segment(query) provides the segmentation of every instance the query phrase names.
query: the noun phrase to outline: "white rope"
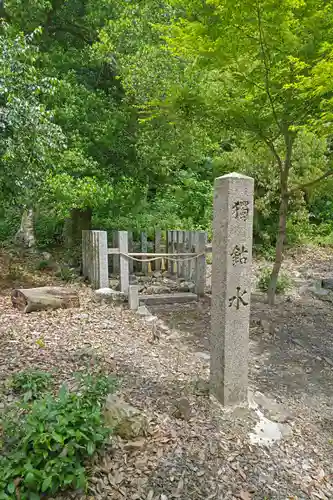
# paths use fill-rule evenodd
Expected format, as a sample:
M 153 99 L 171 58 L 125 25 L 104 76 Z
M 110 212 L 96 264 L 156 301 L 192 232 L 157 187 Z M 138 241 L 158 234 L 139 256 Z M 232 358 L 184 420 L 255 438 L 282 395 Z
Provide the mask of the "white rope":
M 152 262 L 157 260 L 162 259 L 168 260 L 174 262 L 181 262 L 194 260 L 200 257 L 205 255 L 205 252 L 203 253 L 198 254 L 191 257 L 176 258 L 166 257 L 165 256 L 153 257 L 149 259 L 143 259 L 134 257 L 126 253 L 120 252 L 117 253 L 112 255 L 121 255 L 135 261 L 140 262 Z

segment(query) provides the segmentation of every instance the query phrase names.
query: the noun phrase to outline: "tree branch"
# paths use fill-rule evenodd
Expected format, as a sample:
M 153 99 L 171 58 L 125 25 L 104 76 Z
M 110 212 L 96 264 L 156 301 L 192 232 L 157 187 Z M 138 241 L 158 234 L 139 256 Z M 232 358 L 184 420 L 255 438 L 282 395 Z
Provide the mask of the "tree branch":
M 333 169 L 331 169 L 324 174 L 317 178 L 307 183 L 302 184 L 297 186 L 291 190 L 287 191 L 289 196 L 294 193 L 300 190 L 305 190 L 313 186 L 323 180 L 333 175 Z
M 261 131 L 258 131 L 259 135 L 265 143 L 268 146 L 276 160 L 279 168 L 280 173 L 282 172 L 283 168 L 283 164 L 282 160 L 275 147 L 273 141 L 270 140 L 266 137 L 264 135 Z
M 272 97 L 269 86 L 270 85 L 269 76 L 269 69 L 267 64 L 266 55 L 266 49 L 264 45 L 264 41 L 262 28 L 261 15 L 259 0 L 257 2 L 257 15 L 258 19 L 259 39 L 265 70 L 265 85 L 266 91 L 271 107 L 273 114 L 274 119 L 282 135 L 283 131 L 277 116 L 273 98 Z

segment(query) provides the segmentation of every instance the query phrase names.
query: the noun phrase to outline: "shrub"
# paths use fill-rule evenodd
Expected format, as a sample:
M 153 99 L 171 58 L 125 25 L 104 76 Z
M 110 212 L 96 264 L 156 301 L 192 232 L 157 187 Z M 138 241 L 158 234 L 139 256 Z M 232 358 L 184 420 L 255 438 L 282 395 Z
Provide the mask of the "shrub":
M 37 243 L 39 248 L 49 249 L 63 244 L 63 231 L 64 221 L 53 211 L 51 209 L 47 210 L 44 209 L 44 211 L 40 211 L 35 221 L 35 228 Z
M 287 274 L 282 272 L 278 278 L 276 289 L 276 294 L 282 294 L 292 287 L 292 282 L 290 278 Z M 261 274 L 258 280 L 258 285 L 259 290 L 263 292 L 267 292 L 270 280 L 272 270 L 268 266 L 261 271 Z
M 48 394 L 30 404 L 24 404 L 6 414 L 2 423 L 3 432 L 2 453 L 0 460 L 0 500 L 19 498 L 23 500 L 38 500 L 42 494 L 52 494 L 67 488 L 79 488 L 86 489 L 87 481 L 83 462 L 95 453 L 112 431 L 104 425 L 102 408 L 105 397 L 114 384 L 107 376 L 85 377 L 76 392 L 71 392 L 63 386 L 55 397 Z
M 51 388 L 52 384 L 52 377 L 50 373 L 43 372 L 35 370 L 26 370 L 13 375 L 11 385 L 14 391 L 15 392 L 22 395 L 25 402 L 36 399 L 44 392 Z

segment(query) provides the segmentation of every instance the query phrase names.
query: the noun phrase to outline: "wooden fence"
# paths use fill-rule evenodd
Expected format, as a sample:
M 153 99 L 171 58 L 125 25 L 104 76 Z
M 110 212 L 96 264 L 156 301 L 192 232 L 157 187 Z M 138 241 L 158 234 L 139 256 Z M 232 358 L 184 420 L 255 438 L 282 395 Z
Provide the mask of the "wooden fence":
M 120 276 L 120 285 L 121 291 L 127 293 L 129 284 L 129 274 L 134 272 L 148 275 L 153 272 L 166 271 L 171 275 L 195 282 L 197 295 L 203 295 L 204 291 L 206 275 L 206 262 L 207 240 L 207 232 L 197 231 L 186 231 L 178 230 L 160 231 L 156 230 L 151 241 L 147 237 L 147 232 L 141 232 L 139 240 L 133 240 L 133 233 L 125 231 L 114 231 L 112 237 L 112 247 L 108 248 L 106 231 L 82 231 L 83 275 L 88 278 L 94 288 L 103 288 L 109 286 L 109 269 L 113 275 Z M 108 259 L 109 254 L 111 256 L 110 265 Z

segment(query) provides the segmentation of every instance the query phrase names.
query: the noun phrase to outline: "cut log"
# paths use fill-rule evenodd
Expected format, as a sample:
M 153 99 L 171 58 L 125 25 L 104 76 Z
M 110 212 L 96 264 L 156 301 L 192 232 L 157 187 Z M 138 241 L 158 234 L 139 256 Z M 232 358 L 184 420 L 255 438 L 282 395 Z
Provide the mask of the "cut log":
M 38 287 L 40 288 L 22 289 L 16 289 L 12 291 L 11 297 L 13 306 L 25 313 L 50 309 L 80 307 L 78 294 L 75 290 L 61 287 Z

